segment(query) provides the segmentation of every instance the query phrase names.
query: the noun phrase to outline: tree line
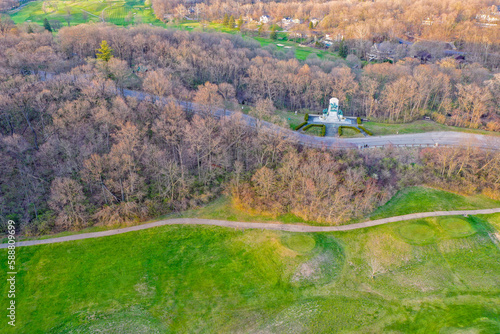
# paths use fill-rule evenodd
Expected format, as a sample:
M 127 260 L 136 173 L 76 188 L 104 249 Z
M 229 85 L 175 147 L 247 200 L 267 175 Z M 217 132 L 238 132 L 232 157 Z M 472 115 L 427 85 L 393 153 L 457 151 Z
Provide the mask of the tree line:
M 203 1 L 193 4 L 188 1 L 178 0 L 174 1 L 152 0 L 156 16 L 161 20 L 173 17 L 181 20 L 188 16 L 193 19 L 204 21 L 223 21 L 224 15 L 243 19 L 242 25 L 237 28 L 244 31 L 256 31 L 262 23 L 258 20 L 263 15 L 268 15 L 271 21 L 261 26 L 270 30 L 273 23 L 281 24 L 282 18 L 289 17 L 302 20 L 301 24 L 295 24 L 287 29 L 297 36 L 315 35 L 321 37 L 324 33 L 334 37 L 343 37 L 348 43 L 351 50 L 359 57 L 364 57 L 372 44 L 387 41 L 396 41 L 400 39 L 424 42 L 435 42 L 452 43 L 460 50 L 468 52 L 473 61 L 498 67 L 499 63 L 500 32 L 497 26 L 484 25 L 485 21 L 480 17 L 493 18 L 498 17 L 498 9 L 488 0 L 466 1 L 458 0 L 438 1 L 423 0 L 411 1 L 407 0 L 367 1 L 260 1 L 256 3 L 249 1 Z M 434 43 L 430 48 L 437 47 L 439 43 Z
M 120 60 L 120 75 L 115 75 L 120 85 L 141 88 L 160 95 L 171 95 L 184 100 L 192 99 L 198 87 L 208 82 L 218 85 L 224 84 L 224 92 L 219 92 L 225 103 L 234 102 L 254 104 L 258 99 L 270 99 L 276 107 L 291 110 L 319 111 L 323 109 L 332 95 L 338 97 L 342 108 L 348 115 L 363 116 L 384 122 L 409 122 L 428 114 L 439 122 L 462 127 L 483 128 L 495 131 L 500 130 L 499 113 L 500 75 L 476 63 L 464 64 L 452 58 L 446 58 L 434 64 L 421 64 L 418 59 L 406 58 L 394 64 L 386 63 L 369 64 L 361 68 L 359 60 L 353 59 L 324 58 L 310 57 L 304 62 L 297 61 L 293 54 L 284 54 L 270 48 L 263 48 L 255 41 L 236 35 L 190 33 L 143 26 L 128 29 L 101 25 L 81 25 L 77 28 L 63 28 L 59 34 L 59 42 L 49 41 L 54 48 L 46 50 L 47 54 L 37 55 L 31 52 L 19 58 L 19 49 L 11 52 L 9 61 L 32 71 L 54 65 L 52 61 L 44 61 L 44 57 L 50 57 L 56 54 L 66 62 L 79 62 L 88 57 L 92 57 L 102 40 L 106 40 L 114 50 L 116 66 Z

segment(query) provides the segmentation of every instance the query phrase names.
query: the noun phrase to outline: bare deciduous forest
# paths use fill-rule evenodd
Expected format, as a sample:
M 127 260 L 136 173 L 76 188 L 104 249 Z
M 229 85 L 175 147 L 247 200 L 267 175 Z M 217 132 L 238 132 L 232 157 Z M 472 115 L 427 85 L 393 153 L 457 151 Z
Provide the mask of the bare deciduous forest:
M 271 114 L 274 107 L 321 109 L 332 95 L 339 98 L 346 113 L 391 122 L 403 122 L 416 119 L 426 110 L 432 110 L 437 120 L 458 126 L 499 130 L 500 75 L 478 63 L 461 65 L 448 58 L 434 64 L 422 64 L 411 57 L 396 63 L 368 64 L 362 70 L 349 67 L 345 61 L 310 59 L 303 63 L 295 59 L 279 59 L 256 43 L 238 36 L 183 32 L 145 26 L 126 28 L 103 25 L 82 25 L 60 29 L 57 36 L 41 31 L 25 31 L 25 26 L 4 28 L 0 37 L 0 165 L 0 216 L 21 221 L 24 234 L 38 234 L 67 229 L 76 229 L 96 223 L 111 224 L 144 219 L 206 203 L 224 192 L 232 194 L 239 207 L 275 214 L 290 212 L 304 219 L 336 224 L 367 214 L 404 186 L 424 183 L 451 190 L 470 193 L 481 192 L 497 199 L 500 195 L 500 153 L 456 149 L 345 151 L 324 152 L 302 148 L 261 127 L 251 128 L 238 115 L 218 120 L 210 114 L 215 107 L 235 107 L 238 102 L 254 105 L 256 115 Z M 125 88 L 146 91 L 154 96 L 171 97 L 204 105 L 204 113 L 192 114 L 171 103 L 166 105 L 154 97 L 139 100 L 123 95 Z M 102 40 L 108 41 L 114 55 L 108 62 L 94 58 Z

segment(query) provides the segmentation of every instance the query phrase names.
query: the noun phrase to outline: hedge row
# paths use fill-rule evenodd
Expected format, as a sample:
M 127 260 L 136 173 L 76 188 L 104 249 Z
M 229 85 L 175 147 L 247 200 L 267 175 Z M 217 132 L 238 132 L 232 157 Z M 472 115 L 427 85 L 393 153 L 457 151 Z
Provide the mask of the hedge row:
M 313 126 L 314 126 L 314 124 L 310 124 L 306 126 L 303 128 L 303 131 L 305 131 Z
M 368 135 L 373 136 L 373 133 L 372 132 L 368 130 L 364 127 L 360 125 L 358 127 L 367 133 Z
M 324 137 L 326 133 L 326 126 L 323 124 L 310 124 L 306 126 L 302 129 L 305 131 L 310 128 L 313 127 L 319 127 L 323 128 L 321 130 L 320 136 Z
M 361 133 L 361 130 L 355 127 L 351 126 L 339 126 L 338 131 L 339 136 L 342 136 L 343 132 L 342 128 L 343 129 L 344 128 L 348 129 L 352 129 L 359 133 Z
M 309 122 L 306 121 L 298 125 L 295 129 L 297 131 Z

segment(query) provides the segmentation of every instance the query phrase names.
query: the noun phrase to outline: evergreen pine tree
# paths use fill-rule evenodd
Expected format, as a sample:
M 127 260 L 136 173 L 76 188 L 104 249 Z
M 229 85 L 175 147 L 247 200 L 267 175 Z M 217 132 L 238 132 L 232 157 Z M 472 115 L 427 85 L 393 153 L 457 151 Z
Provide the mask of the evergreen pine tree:
M 235 25 L 235 20 L 233 15 L 231 15 L 229 19 L 229 28 L 234 29 Z
M 222 22 L 223 26 L 228 26 L 229 22 L 229 18 L 227 14 L 228 13 L 224 14 L 223 23 Z
M 346 46 L 343 39 L 342 39 L 339 44 L 339 54 L 342 58 L 346 58 L 348 54 L 347 44 Z
M 309 29 L 311 29 L 312 31 L 313 27 L 313 23 L 311 22 L 309 22 Z
M 244 22 L 242 18 L 242 16 L 240 16 L 237 22 L 238 27 L 238 31 L 239 29 L 241 32 L 242 25 L 243 27 Z
M 29 34 L 34 33 L 33 29 L 31 25 L 32 24 L 29 24 L 27 29 L 27 33 Z
M 52 29 L 50 24 L 48 20 L 46 19 L 48 18 L 44 18 L 43 25 L 46 30 L 50 32 L 52 32 Z
M 271 30 L 270 37 L 271 39 L 276 40 L 277 38 L 276 27 L 277 26 L 273 25 Z
M 107 62 L 113 57 L 112 54 L 113 49 L 110 48 L 106 40 L 101 41 L 101 45 L 100 49 L 97 49 L 96 56 L 97 58 Z

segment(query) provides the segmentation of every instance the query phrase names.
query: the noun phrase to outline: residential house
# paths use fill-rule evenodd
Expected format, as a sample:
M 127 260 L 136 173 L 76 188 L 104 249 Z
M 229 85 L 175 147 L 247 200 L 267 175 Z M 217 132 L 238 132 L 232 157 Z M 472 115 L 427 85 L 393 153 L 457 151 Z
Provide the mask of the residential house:
M 371 48 L 368 54 L 367 55 L 369 61 L 375 61 L 394 60 L 394 58 L 396 50 L 395 46 L 390 43 L 386 42 L 382 42 L 384 43 L 375 43 Z
M 310 21 L 313 25 L 315 28 L 317 25 L 320 21 L 319 19 L 313 18 L 311 19 L 310 20 Z
M 259 22 L 262 23 L 266 24 L 270 22 L 271 21 L 271 17 L 267 15 L 262 15 L 260 18 Z

